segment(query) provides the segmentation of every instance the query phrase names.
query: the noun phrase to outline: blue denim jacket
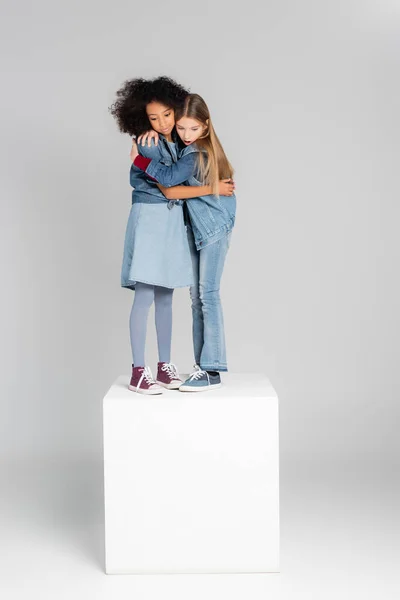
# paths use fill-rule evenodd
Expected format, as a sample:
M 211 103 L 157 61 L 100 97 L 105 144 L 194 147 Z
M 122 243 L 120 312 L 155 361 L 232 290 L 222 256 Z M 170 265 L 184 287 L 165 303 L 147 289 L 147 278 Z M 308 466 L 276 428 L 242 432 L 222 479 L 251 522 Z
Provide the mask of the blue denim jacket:
M 130 183 L 133 188 L 132 195 L 132 203 L 136 202 L 151 203 L 162 203 L 167 202 L 170 209 L 176 204 L 183 204 L 183 201 L 170 201 L 166 198 L 158 187 L 156 182 L 148 177 L 146 173 L 132 164 L 130 171 Z M 164 166 L 168 167 L 177 161 L 177 150 L 174 142 L 170 143 L 160 134 L 157 147 L 152 140 L 152 146 L 138 144 L 138 150 L 141 155 L 152 160 L 159 162 Z
M 236 212 L 236 195 L 226 196 L 207 195 L 186 200 L 186 205 L 194 235 L 197 249 L 199 250 L 220 239 L 232 230 L 235 222 Z M 194 144 L 185 147 L 177 141 L 177 153 L 178 161 L 167 165 L 158 159 L 153 159 L 146 169 L 147 174 L 155 178 L 162 186 L 171 187 L 183 183 L 190 186 L 199 186 L 204 185 L 196 178 L 197 172 L 197 153 L 201 150 Z

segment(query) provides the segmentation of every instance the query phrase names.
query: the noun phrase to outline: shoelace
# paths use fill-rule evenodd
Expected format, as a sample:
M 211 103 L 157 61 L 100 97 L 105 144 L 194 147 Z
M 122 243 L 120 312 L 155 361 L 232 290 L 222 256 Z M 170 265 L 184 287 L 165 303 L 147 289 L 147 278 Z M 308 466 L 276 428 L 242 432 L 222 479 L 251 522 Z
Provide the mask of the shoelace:
M 206 374 L 209 385 L 210 383 L 209 373 L 208 375 L 207 371 L 201 370 L 199 367 L 199 370 L 198 370 L 190 376 L 190 381 L 198 380 L 199 379 L 205 374 Z
M 175 379 L 175 378 L 179 379 L 179 375 L 178 370 L 175 364 L 173 363 L 165 363 L 162 368 L 161 370 L 166 372 L 170 379 Z
M 138 385 L 139 389 L 143 380 L 148 384 L 151 385 L 155 385 L 156 383 L 154 380 L 150 367 L 145 367 L 141 376 L 138 383 Z

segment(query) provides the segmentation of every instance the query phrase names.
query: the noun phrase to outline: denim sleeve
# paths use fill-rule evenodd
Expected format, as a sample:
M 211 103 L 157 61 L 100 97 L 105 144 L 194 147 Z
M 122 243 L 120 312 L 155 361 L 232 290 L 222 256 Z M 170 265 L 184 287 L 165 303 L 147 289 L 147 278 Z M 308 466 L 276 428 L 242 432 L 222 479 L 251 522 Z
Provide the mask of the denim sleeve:
M 146 177 L 146 173 L 144 172 L 133 164 L 132 164 L 130 168 L 130 183 L 131 187 L 136 188 L 140 184 L 144 185 L 142 184 L 145 182 L 150 182 L 151 180 Z
M 160 161 L 164 156 L 163 151 L 161 140 L 158 141 L 158 145 L 156 146 L 154 141 L 152 138 L 151 142 L 151 146 L 149 147 L 146 140 L 146 144 L 137 144 L 139 154 L 146 158 L 156 161 Z
M 150 176 L 154 178 L 157 182 L 166 187 L 172 187 L 181 184 L 190 178 L 194 174 L 197 161 L 197 152 L 192 152 L 192 153 L 185 155 L 176 162 L 169 166 L 167 166 L 159 162 L 153 161 L 150 163 L 146 169 L 146 173 Z

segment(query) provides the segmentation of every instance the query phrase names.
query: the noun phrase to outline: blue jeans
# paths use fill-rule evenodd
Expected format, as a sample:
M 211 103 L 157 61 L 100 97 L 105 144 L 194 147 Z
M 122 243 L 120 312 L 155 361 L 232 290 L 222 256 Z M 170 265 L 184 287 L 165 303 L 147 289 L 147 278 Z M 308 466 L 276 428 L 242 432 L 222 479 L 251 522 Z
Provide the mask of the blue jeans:
M 195 361 L 203 370 L 216 371 L 227 371 L 226 351 L 223 314 L 220 296 L 220 282 L 223 270 L 225 259 L 230 243 L 231 232 L 219 240 L 198 251 L 196 248 L 192 229 L 188 224 L 187 229 L 189 245 L 193 268 L 194 284 L 190 289 L 190 293 L 192 304 L 193 330 L 193 341 Z

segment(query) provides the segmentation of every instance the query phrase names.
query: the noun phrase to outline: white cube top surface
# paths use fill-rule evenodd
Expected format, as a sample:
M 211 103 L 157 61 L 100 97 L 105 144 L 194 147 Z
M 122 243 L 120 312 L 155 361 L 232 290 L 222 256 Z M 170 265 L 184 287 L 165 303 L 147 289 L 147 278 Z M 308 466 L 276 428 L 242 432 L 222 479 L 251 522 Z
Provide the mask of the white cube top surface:
M 227 397 L 270 397 L 277 398 L 277 395 L 267 376 L 259 373 L 221 373 L 222 387 L 204 392 L 179 392 L 179 390 L 169 390 L 163 389 L 163 393 L 161 397 L 170 399 L 177 398 L 181 400 L 184 398 L 193 400 L 201 397 L 204 402 L 208 399 L 213 399 Z M 125 396 L 131 399 L 133 395 L 148 400 L 160 399 L 160 395 L 156 396 L 145 396 L 133 392 L 128 389 L 130 378 L 129 376 L 119 376 L 107 393 L 107 397 L 116 397 L 121 398 Z M 180 374 L 183 381 L 190 375 L 186 374 Z

